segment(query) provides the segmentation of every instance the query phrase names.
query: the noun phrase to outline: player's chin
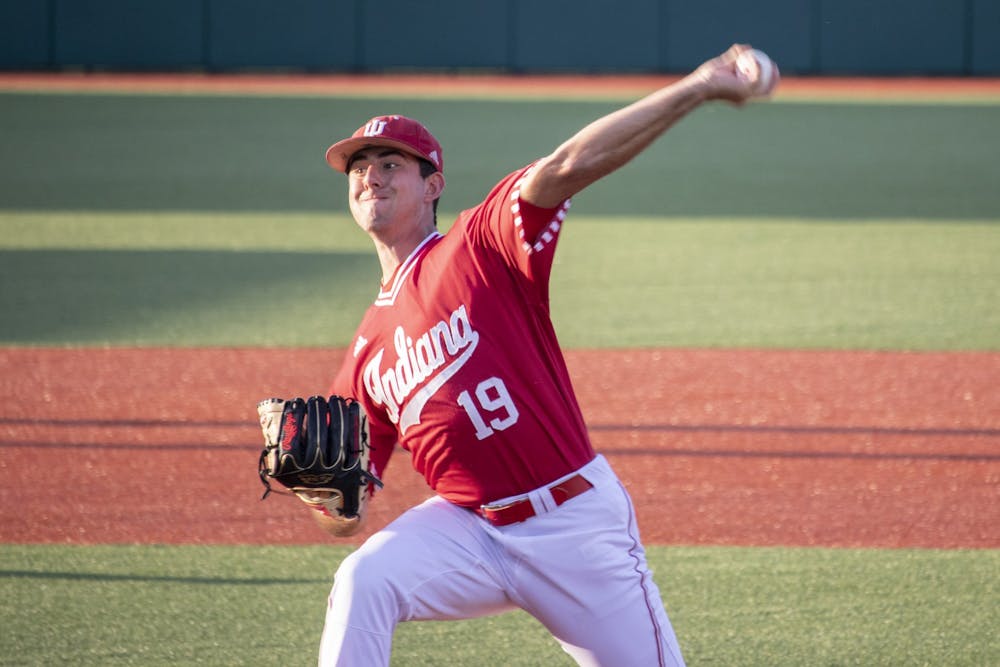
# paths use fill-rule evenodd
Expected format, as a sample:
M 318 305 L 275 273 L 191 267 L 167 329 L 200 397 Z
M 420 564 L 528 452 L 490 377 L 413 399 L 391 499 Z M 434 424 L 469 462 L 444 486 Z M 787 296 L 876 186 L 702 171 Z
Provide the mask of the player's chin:
M 369 232 L 377 231 L 386 226 L 385 216 L 381 215 L 374 206 L 357 204 L 351 206 L 352 215 L 357 223 L 364 231 Z

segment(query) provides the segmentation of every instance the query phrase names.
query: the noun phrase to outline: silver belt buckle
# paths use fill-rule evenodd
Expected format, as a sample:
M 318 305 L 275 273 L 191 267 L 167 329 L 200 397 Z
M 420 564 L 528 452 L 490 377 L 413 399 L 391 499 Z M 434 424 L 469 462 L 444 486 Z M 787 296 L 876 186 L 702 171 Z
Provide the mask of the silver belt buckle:
M 518 504 L 522 503 L 525 499 L 519 499 L 507 503 L 501 504 L 495 504 L 481 505 L 480 509 L 484 511 L 490 511 L 494 512 L 498 511 L 502 511 Z

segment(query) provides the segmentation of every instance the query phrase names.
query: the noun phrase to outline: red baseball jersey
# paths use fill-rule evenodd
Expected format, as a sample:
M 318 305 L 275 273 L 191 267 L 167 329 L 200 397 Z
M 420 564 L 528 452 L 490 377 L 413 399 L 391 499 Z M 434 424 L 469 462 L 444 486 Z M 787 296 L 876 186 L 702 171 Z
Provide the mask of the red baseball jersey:
M 477 207 L 464 211 L 446 235 L 432 234 L 400 265 L 363 318 L 330 393 L 353 396 L 361 402 L 369 417 L 375 473 L 383 471 L 397 441 L 411 455 L 412 463 L 435 492 L 456 504 L 473 507 L 540 487 L 590 462 L 594 453 L 550 319 L 549 282 L 554 252 L 569 201 L 554 209 L 541 209 L 519 199 L 519 185 L 529 167 L 506 176 Z

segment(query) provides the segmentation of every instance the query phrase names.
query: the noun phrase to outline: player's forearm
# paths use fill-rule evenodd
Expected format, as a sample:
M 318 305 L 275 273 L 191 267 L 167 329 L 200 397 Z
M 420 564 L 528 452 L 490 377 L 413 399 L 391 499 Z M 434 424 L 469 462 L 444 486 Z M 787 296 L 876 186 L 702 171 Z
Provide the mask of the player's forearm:
M 539 206 L 552 207 L 626 164 L 645 149 L 677 122 L 707 99 L 706 89 L 700 76 L 691 75 L 589 124 L 538 163 L 534 174 L 521 190 L 522 197 Z
M 630 105 L 597 120 L 585 127 L 559 149 L 565 161 L 574 166 L 585 177 L 601 177 L 629 162 L 677 122 L 706 100 L 704 91 L 696 78 L 688 77 L 676 83 L 661 89 Z

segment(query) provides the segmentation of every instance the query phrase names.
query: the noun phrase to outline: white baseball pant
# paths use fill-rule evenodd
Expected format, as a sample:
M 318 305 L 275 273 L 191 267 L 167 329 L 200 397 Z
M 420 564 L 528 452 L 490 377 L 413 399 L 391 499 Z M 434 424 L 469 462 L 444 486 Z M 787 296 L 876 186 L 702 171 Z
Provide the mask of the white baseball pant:
M 497 528 L 473 512 L 436 497 L 410 509 L 348 556 L 339 567 L 329 601 L 319 655 L 320 667 L 389 665 L 393 632 L 399 621 L 469 619 L 522 608 L 540 621 L 579 665 L 683 666 L 681 651 L 645 559 L 629 495 L 603 456 L 599 456 L 577 472 L 595 487 L 557 507 L 545 488 L 528 494 L 538 515 L 520 523 Z

